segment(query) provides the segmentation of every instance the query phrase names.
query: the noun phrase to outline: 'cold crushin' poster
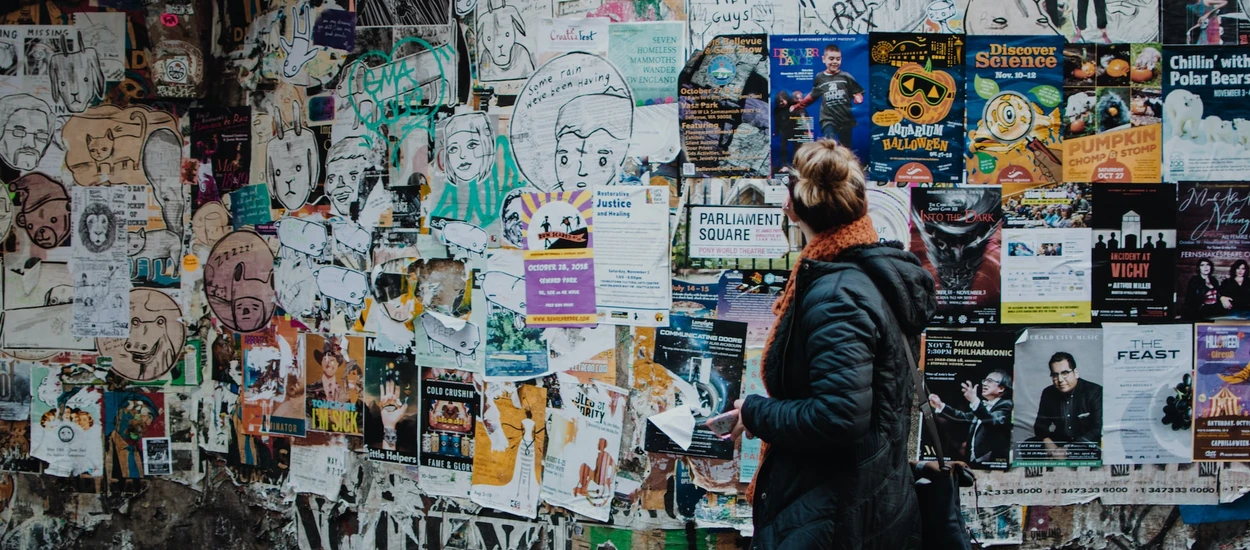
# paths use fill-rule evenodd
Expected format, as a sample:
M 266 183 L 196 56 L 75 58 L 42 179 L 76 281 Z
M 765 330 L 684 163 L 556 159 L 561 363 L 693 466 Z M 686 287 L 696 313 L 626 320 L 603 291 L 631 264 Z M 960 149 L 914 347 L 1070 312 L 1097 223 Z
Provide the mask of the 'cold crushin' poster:
M 1242 180 L 1250 169 L 1250 145 L 1245 138 L 1250 132 L 1250 105 L 1247 101 L 1247 91 L 1250 87 L 1250 55 L 1243 46 L 1184 46 L 1164 49 L 1164 106 L 1165 114 L 1163 123 L 1165 180 L 1171 182 L 1183 180 L 1201 181 Z
M 1061 105 L 1063 37 L 1047 36 L 968 36 L 966 72 L 968 149 L 966 158 L 967 184 L 1062 182 Z
M 912 209 L 911 251 L 919 257 L 936 281 L 938 311 L 931 324 L 993 324 L 999 322 L 1000 290 L 1000 228 L 1003 220 L 1002 189 L 998 186 L 965 186 L 957 188 L 917 187 L 912 189 Z
M 1246 346 L 1246 333 L 1250 331 L 1250 324 L 1225 325 L 1197 324 L 1196 329 L 1197 342 L 1196 355 L 1197 373 L 1193 387 L 1193 459 L 1209 461 L 1250 461 L 1250 428 L 1244 424 L 1246 416 L 1245 405 L 1250 398 L 1250 374 L 1247 367 L 1250 362 L 1250 346 Z
M 833 139 L 853 150 L 863 163 L 867 161 L 870 138 L 868 91 L 868 35 L 771 35 L 769 39 L 770 67 L 770 83 L 772 174 L 778 175 L 791 164 L 795 150 L 804 143 L 820 139 Z
M 470 493 L 475 430 L 481 398 L 475 386 L 474 374 L 468 370 L 422 367 L 420 394 L 420 485 L 423 491 L 432 495 L 466 498 Z
M 960 183 L 963 175 L 964 143 L 964 35 L 924 35 L 893 33 L 872 33 L 870 62 L 872 115 L 870 180 L 915 183 Z

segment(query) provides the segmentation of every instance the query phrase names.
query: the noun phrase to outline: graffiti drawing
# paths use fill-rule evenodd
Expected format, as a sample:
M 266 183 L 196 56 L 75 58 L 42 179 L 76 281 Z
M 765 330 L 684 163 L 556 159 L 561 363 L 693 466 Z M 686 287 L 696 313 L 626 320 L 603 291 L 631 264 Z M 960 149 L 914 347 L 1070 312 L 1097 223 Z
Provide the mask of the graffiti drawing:
M 16 94 L 0 98 L 0 149 L 0 159 L 7 165 L 20 171 L 33 170 L 42 159 L 51 141 L 55 120 L 50 107 L 45 101 L 27 94 Z
M 357 26 L 402 26 L 429 25 L 447 25 L 450 21 L 450 2 L 446 0 L 430 0 L 415 2 L 404 0 L 358 0 L 356 6 Z M 457 1 L 458 9 L 461 2 Z
M 478 66 L 479 78 L 483 81 L 498 81 L 524 79 L 535 72 L 535 60 L 532 50 L 535 41 L 526 34 L 526 23 L 517 7 L 505 4 L 503 0 L 487 0 L 487 2 L 478 2 L 477 9 Z M 523 36 L 526 43 L 521 42 Z
M 188 202 L 185 188 L 182 184 L 180 171 L 182 155 L 181 138 L 173 131 L 167 128 L 160 128 L 148 135 L 142 154 L 142 166 L 144 175 L 161 210 L 161 216 L 166 228 L 181 238 L 185 225 L 185 214 Z
M 1078 0 L 1074 1 L 1048 0 L 969 0 L 965 16 L 966 33 L 970 35 L 1033 35 L 1057 33 L 1065 36 L 1069 42 L 1130 43 L 1153 42 L 1159 39 L 1159 0 Z
M 156 290 L 139 288 L 130 291 L 130 333 L 127 339 L 98 339 L 97 344 L 102 354 L 113 356 L 112 372 L 132 381 L 148 381 L 157 379 L 169 372 L 181 357 L 186 343 L 187 330 L 182 320 L 182 313 L 176 301 L 168 295 Z
M 373 150 L 364 139 L 357 137 L 349 137 L 339 141 L 330 147 L 327 155 L 326 170 L 327 174 L 324 186 L 324 191 L 329 200 L 331 209 L 335 215 L 347 217 L 352 216 L 352 206 L 358 202 L 362 183 L 368 170 L 374 168 L 380 159 L 375 158 Z
M 82 213 L 78 229 L 78 238 L 83 246 L 90 252 L 98 254 L 110 249 L 116 241 L 118 236 L 115 230 L 119 223 L 119 214 L 110 209 L 108 204 L 101 202 L 95 202 L 85 206 Z
M 542 191 L 569 191 L 613 183 L 626 157 L 633 130 L 634 102 L 628 86 L 616 68 L 604 58 L 582 52 L 572 52 L 555 58 L 543 65 L 525 85 L 516 102 L 516 107 L 509 126 L 510 138 L 518 166 L 525 178 Z
M 447 246 L 452 253 L 453 258 L 466 258 L 470 255 L 475 255 L 479 257 L 484 257 L 489 239 L 485 230 L 471 224 L 460 222 L 446 222 L 441 229 L 440 238 L 442 243 Z
M 14 204 L 19 209 L 16 218 L 16 225 L 24 230 L 35 245 L 47 249 L 54 248 L 61 245 L 70 236 L 70 198 L 62 184 L 41 173 L 30 173 L 12 182 L 11 190 L 15 195 Z
M 316 265 L 311 257 L 283 246 L 279 251 L 275 269 L 275 294 L 277 302 L 288 312 L 299 314 L 313 310 L 316 297 Z
M 363 272 L 336 266 L 325 266 L 316 270 L 316 279 L 318 288 L 323 296 L 354 306 L 362 304 L 368 293 L 368 278 Z
M 230 232 L 232 227 L 229 212 L 220 202 L 214 201 L 200 206 L 193 215 L 191 224 L 192 228 L 193 246 L 211 247 L 220 239 Z
M 870 32 L 923 32 L 949 34 L 963 34 L 966 23 L 963 16 L 970 0 L 930 0 L 924 1 L 902 0 L 835 0 L 827 2 L 804 0 L 799 2 L 799 32 L 806 34 L 862 34 Z
M 454 352 L 457 368 L 463 368 L 463 360 L 467 357 L 475 361 L 478 346 L 481 342 L 479 326 L 467 322 L 457 330 L 447 326 L 432 313 L 426 312 L 421 315 L 421 324 L 426 333 L 428 350 L 432 355 L 436 349 Z
M 495 165 L 495 140 L 486 112 L 471 112 L 452 116 L 440 122 L 436 136 L 440 145 L 437 158 L 439 169 L 446 173 L 449 183 L 456 186 L 466 186 L 478 182 L 484 182 Z
M 286 217 L 275 222 L 281 246 L 311 256 L 320 256 L 324 251 L 328 242 L 328 234 L 325 226 L 319 223 L 297 218 Z
M 156 230 L 150 231 L 142 228 L 128 234 L 128 254 L 134 263 L 131 272 L 140 273 L 139 264 L 146 259 L 148 267 L 148 279 L 154 278 L 157 274 L 169 272 L 176 278 L 180 271 L 183 245 L 181 235 L 170 230 Z M 158 261 L 162 267 L 157 269 Z
M 274 258 L 267 244 L 258 234 L 246 231 L 237 231 L 226 236 L 216 243 L 204 267 L 204 287 L 211 310 L 218 320 L 229 329 L 241 332 L 253 332 L 267 325 L 275 309 L 274 300 L 275 294 L 273 282 Z
M 317 141 L 313 131 L 303 125 L 300 102 L 294 101 L 292 111 L 292 120 L 290 128 L 285 127 L 280 108 L 275 110 L 273 128 L 273 139 L 268 142 L 266 150 L 266 176 L 270 184 L 271 195 L 284 208 L 290 211 L 298 210 L 307 203 L 314 188 L 319 183 L 321 164 L 317 150 Z
M 82 113 L 93 103 L 104 97 L 106 82 L 97 51 L 93 48 L 83 46 L 81 32 L 78 37 L 78 48 L 75 52 L 67 38 L 62 37 L 61 51 L 51 55 L 48 59 L 49 74 L 52 94 L 55 101 L 72 113 Z
M 61 140 L 66 145 L 65 165 L 73 174 L 75 184 L 87 186 L 100 185 L 152 185 L 159 199 L 173 195 L 169 190 L 177 189 L 177 197 L 184 197 L 180 182 L 180 168 L 182 141 L 177 119 L 169 113 L 153 110 L 147 107 L 130 107 L 123 109 L 113 105 L 100 105 L 68 118 L 60 131 Z M 149 160 L 142 157 L 149 152 L 155 156 Z M 179 221 L 175 227 L 180 229 L 186 225 Z M 170 203 L 186 201 L 181 198 Z
M 291 8 L 293 22 L 291 31 L 292 37 L 289 42 L 285 36 L 280 36 L 280 44 L 284 57 L 282 75 L 288 79 L 297 77 L 305 64 L 314 59 L 322 48 L 312 45 L 312 25 L 310 21 L 310 4 L 302 3 L 297 6 Z M 281 14 L 285 19 L 285 10 Z

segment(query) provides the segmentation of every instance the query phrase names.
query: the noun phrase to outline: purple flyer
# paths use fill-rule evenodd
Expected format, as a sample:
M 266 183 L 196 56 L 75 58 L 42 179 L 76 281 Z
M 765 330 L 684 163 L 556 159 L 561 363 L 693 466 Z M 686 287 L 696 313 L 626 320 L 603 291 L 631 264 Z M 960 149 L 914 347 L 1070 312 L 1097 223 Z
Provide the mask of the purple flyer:
M 522 196 L 522 221 L 524 228 L 524 260 L 526 275 L 526 325 L 533 327 L 581 327 L 598 325 L 595 295 L 592 232 L 593 194 L 587 190 L 555 193 L 530 193 Z

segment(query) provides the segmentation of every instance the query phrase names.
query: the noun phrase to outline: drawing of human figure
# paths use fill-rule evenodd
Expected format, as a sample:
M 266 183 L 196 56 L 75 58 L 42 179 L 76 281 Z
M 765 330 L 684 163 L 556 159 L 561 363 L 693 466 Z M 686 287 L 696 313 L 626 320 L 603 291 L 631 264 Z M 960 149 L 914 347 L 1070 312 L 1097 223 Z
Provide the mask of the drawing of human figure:
M 535 424 L 531 412 L 527 409 L 526 418 L 522 421 L 523 435 L 518 445 L 516 464 L 512 479 L 517 484 L 516 501 L 526 506 L 535 500 L 535 491 L 538 486 L 537 474 L 534 467 L 536 459 L 534 431 Z
M 573 489 L 573 495 L 597 499 L 602 497 L 604 492 L 610 489 L 614 478 L 615 462 L 612 456 L 606 450 L 608 443 L 605 438 L 600 438 L 598 444 L 598 451 L 593 468 L 590 464 L 584 463 L 580 466 L 578 485 Z
M 31 171 L 38 165 L 51 142 L 54 120 L 51 108 L 46 102 L 33 96 L 25 94 L 16 94 L 0 98 L 0 159 L 7 165 L 19 171 Z
M 613 183 L 624 162 L 633 130 L 633 104 L 628 97 L 607 93 L 580 95 L 560 107 L 555 127 L 557 191 L 588 188 L 592 186 Z
M 551 225 L 550 224 L 549 216 L 544 216 L 543 222 L 540 225 L 544 233 L 549 233 Z M 551 239 L 544 239 L 544 246 L 549 247 L 551 243 Z
M 1077 17 L 1074 25 L 1076 42 L 1084 42 L 1085 40 L 1082 36 L 1081 31 L 1086 28 L 1089 3 L 1092 1 L 1094 5 L 1097 29 L 1100 30 L 1102 42 L 1110 45 L 1111 41 L 1107 33 L 1107 28 L 1108 24 L 1106 0 L 1077 0 Z
M 326 166 L 327 177 L 324 186 L 324 190 L 333 211 L 337 215 L 347 217 L 351 216 L 351 206 L 359 200 L 360 186 L 366 170 L 374 165 L 372 152 L 362 138 L 356 137 L 343 139 L 333 145 L 328 152 Z
M 143 467 L 141 452 L 141 441 L 148 429 L 156 419 L 157 409 L 154 403 L 148 397 L 135 393 L 128 393 L 121 397 L 118 403 L 113 427 L 109 437 L 112 450 L 112 479 L 133 479 L 142 477 Z
M 493 208 L 499 199 L 498 190 L 489 188 L 487 183 L 495 163 L 495 143 L 488 116 L 483 112 L 471 112 L 452 116 L 440 123 L 438 131 L 439 149 L 437 159 L 439 168 L 445 173 L 447 183 L 432 212 L 432 217 L 469 221 L 491 221 L 496 214 Z

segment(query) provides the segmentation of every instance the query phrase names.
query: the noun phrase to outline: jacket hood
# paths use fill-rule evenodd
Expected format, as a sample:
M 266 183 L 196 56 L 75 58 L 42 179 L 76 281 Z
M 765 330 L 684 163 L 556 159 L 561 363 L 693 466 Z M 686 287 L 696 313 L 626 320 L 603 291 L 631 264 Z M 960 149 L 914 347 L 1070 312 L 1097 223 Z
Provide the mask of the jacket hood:
M 864 271 L 876 285 L 894 312 L 905 333 L 915 335 L 923 331 L 936 309 L 935 283 L 931 275 L 921 264 L 919 259 L 912 253 L 904 250 L 901 243 L 893 242 L 859 246 L 842 252 L 831 262 L 812 261 L 822 272 L 858 268 Z

